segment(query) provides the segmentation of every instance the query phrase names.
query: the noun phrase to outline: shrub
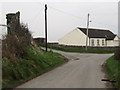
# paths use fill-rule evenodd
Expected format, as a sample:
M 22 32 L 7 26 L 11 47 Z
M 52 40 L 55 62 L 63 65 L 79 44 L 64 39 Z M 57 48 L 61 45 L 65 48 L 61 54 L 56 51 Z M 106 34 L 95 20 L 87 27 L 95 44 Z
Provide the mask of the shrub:
M 25 49 L 26 47 L 31 45 L 31 42 L 32 38 L 30 33 L 26 25 L 22 24 L 20 25 L 16 24 L 16 28 L 13 28 L 16 30 L 12 30 L 12 32 L 6 36 L 2 43 L 3 43 L 2 46 L 3 46 L 2 51 L 2 57 L 5 58 L 13 60 L 15 58 L 23 58 L 25 54 Z
M 119 48 L 115 51 L 115 55 L 114 55 L 116 60 L 119 60 L 120 62 L 120 48 Z

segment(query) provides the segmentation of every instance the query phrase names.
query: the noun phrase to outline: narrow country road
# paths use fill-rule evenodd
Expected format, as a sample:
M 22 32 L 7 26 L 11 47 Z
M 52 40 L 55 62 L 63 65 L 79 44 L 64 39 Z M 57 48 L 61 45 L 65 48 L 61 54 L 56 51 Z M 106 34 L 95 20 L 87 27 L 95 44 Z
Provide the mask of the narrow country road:
M 101 66 L 109 57 L 113 55 L 114 54 L 90 54 L 72 53 L 65 52 L 54 50 L 54 52 L 56 52 L 60 53 L 69 59 L 69 62 L 55 69 L 33 79 L 17 87 L 18 88 L 106 88 L 105 83 L 106 82 L 102 82 L 101 79 L 104 78 L 104 74 L 101 70 Z

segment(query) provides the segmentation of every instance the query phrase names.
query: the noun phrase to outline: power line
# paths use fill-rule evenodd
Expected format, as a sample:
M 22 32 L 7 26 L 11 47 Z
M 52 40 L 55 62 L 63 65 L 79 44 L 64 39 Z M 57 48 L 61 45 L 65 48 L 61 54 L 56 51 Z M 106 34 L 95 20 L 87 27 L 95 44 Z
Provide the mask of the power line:
M 57 9 L 49 5 L 50 8 L 59 12 L 69 15 L 78 19 L 82 19 L 85 20 L 85 18 L 78 16 L 75 15 L 68 12 L 62 11 L 64 10 Z
M 38 12 L 34 15 L 33 19 L 32 17 L 30 21 L 34 22 L 37 18 L 39 16 L 37 15 L 41 13 L 39 12 L 43 9 L 42 8 L 38 9 Z M 40 11 L 40 9 L 41 9 L 41 10 Z
M 37 18 L 39 17 L 40 11 L 41 10 L 39 10 L 34 17 L 34 19 L 31 19 L 32 23 L 35 23 L 36 19 L 39 20 Z
M 49 6 L 50 8 L 54 10 L 65 14 L 76 18 L 82 20 L 86 21 L 87 20 L 83 17 L 78 16 L 70 13 L 56 8 L 50 5 Z M 115 25 L 105 24 L 98 22 L 94 22 L 94 24 L 106 26 L 110 26 L 116 28 L 116 26 Z M 40 2 L 39 4 L 41 4 Z M 44 3 L 44 2 L 43 1 L 43 3 Z
M 61 10 L 59 9 L 57 9 L 49 5 L 50 8 L 62 13 L 73 16 L 74 17 L 79 19 L 86 20 L 85 18 L 78 16 L 72 14 Z M 108 24 L 104 24 L 99 22 L 95 22 L 94 24 L 106 26 L 110 26 L 115 28 L 116 26 Z

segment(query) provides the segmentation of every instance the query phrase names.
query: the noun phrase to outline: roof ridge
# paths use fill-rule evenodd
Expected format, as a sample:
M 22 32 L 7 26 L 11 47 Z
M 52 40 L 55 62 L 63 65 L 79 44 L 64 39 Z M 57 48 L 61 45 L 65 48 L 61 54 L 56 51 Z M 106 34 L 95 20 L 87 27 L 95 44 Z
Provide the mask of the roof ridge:
M 89 28 L 90 31 L 91 29 L 94 30 L 102 30 L 111 31 L 107 29 L 106 29 L 94 28 Z M 79 29 L 88 29 L 86 28 L 76 27 Z

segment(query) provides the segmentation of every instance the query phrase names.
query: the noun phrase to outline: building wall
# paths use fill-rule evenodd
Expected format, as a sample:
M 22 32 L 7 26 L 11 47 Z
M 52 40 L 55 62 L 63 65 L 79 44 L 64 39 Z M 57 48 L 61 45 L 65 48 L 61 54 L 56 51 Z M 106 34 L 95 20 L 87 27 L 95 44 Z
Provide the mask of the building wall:
M 106 46 L 110 47 L 113 46 L 111 47 L 115 46 L 119 46 L 119 39 L 117 35 L 114 39 L 115 40 L 107 40 L 107 42 L 105 38 L 90 38 L 90 46 L 94 46 L 93 47 L 97 46 L 106 47 Z M 94 40 L 94 45 L 92 44 L 92 40 Z M 97 44 L 97 40 L 99 40 L 99 45 Z M 102 42 L 102 40 L 103 40 L 103 41 Z
M 114 46 L 114 40 L 107 40 L 107 46 Z
M 107 46 L 119 46 L 119 39 L 117 35 L 114 39 L 115 40 L 107 40 Z
M 73 46 L 86 46 L 86 36 L 83 32 L 76 28 L 76 29 L 66 35 L 62 38 L 58 40 L 58 44 L 62 45 Z M 117 35 L 114 39 L 115 40 L 107 40 L 107 42 L 105 38 L 88 38 L 88 46 L 97 47 L 106 47 L 106 46 L 110 47 L 119 46 L 119 39 Z M 92 44 L 92 40 L 94 40 L 94 45 Z M 98 43 L 99 41 L 99 45 Z
M 86 36 L 83 32 L 76 28 L 76 29 L 66 35 L 62 38 L 58 40 L 60 42 L 57 42 L 61 45 L 65 45 L 74 46 L 85 46 L 86 44 Z M 89 37 L 88 39 L 88 45 L 89 43 Z
M 100 47 L 99 46 L 105 47 L 106 46 L 106 42 L 105 38 L 90 38 L 90 46 L 94 47 L 96 46 Z

